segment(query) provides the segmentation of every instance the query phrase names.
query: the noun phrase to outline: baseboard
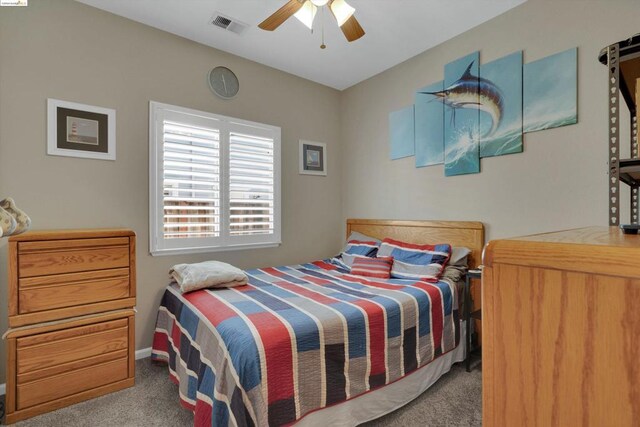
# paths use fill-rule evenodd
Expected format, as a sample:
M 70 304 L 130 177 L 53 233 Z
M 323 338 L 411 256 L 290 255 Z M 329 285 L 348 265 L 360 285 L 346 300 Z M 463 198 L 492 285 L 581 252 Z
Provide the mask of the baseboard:
M 137 360 L 147 358 L 151 356 L 152 347 L 148 347 L 148 348 L 141 349 L 136 351 L 135 354 L 135 359 Z M 0 384 L 0 396 L 1 396 L 6 394 L 6 385 L 7 384 L 4 383 Z
M 136 351 L 135 354 L 135 359 L 137 360 L 147 358 L 151 356 L 152 348 L 150 347 L 142 349 Z

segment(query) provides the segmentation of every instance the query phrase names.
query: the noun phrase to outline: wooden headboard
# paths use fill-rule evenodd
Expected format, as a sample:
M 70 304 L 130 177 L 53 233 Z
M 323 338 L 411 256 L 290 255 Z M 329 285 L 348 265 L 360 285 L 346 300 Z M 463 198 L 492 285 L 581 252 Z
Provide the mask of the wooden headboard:
M 482 252 L 484 245 L 484 225 L 480 222 L 454 221 L 386 220 L 366 219 L 347 219 L 347 238 L 353 230 L 378 239 L 388 237 L 394 239 L 416 244 L 427 244 L 448 243 L 454 246 L 467 247 L 472 251 L 468 263 L 470 268 L 474 268 L 482 263 Z

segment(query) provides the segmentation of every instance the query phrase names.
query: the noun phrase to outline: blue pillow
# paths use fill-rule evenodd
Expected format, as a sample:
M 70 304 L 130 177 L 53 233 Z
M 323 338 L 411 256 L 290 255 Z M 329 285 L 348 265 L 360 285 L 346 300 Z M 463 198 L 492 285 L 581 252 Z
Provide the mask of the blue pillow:
M 390 239 L 385 239 L 380 246 L 376 256 L 391 256 L 395 259 L 391 272 L 391 278 L 418 280 L 433 282 L 438 281 L 451 255 L 451 246 L 447 244 L 431 245 L 417 245 Z
M 366 257 L 375 257 L 377 253 L 380 242 L 372 241 L 350 240 L 342 252 L 332 260 L 337 264 L 348 270 L 350 270 L 354 260 L 359 257 L 363 258 Z

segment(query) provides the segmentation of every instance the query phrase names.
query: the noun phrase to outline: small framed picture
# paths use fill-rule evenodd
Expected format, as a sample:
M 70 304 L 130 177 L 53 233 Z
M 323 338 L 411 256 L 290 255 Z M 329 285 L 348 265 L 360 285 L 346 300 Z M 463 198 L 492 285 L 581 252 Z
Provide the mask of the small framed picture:
M 316 142 L 301 140 L 299 142 L 299 173 L 301 174 L 327 176 L 327 163 L 326 144 Z
M 116 144 L 115 125 L 116 115 L 115 110 L 106 108 L 87 105 L 53 99 L 48 99 L 47 104 L 48 133 L 47 144 L 47 153 L 51 155 L 87 158 L 106 160 L 116 160 Z

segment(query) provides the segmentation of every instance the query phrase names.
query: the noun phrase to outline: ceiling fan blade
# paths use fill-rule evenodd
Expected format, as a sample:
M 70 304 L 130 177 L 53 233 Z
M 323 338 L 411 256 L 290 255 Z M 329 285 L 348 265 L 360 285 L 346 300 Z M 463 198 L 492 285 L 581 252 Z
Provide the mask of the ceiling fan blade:
M 304 1 L 296 0 L 289 0 L 287 3 L 266 19 L 258 25 L 261 29 L 269 31 L 273 31 L 302 8 Z
M 360 38 L 365 35 L 365 32 L 353 14 L 344 24 L 340 27 L 347 40 L 350 42 L 354 41 Z

